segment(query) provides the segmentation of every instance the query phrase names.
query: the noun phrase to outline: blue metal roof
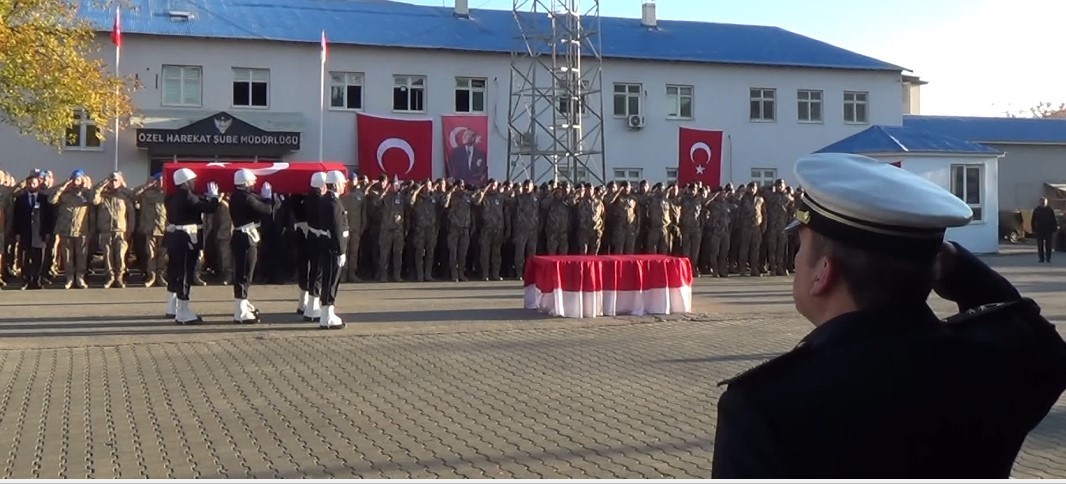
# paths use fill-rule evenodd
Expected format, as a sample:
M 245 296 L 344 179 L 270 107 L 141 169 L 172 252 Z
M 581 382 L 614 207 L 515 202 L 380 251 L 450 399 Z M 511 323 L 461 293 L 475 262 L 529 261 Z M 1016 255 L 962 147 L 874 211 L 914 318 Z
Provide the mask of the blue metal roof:
M 998 155 L 1002 152 L 983 145 L 963 140 L 938 133 L 905 127 L 882 126 L 877 125 L 816 151 L 820 153 L 882 154 L 925 153 L 948 154 L 979 154 Z
M 993 143 L 1001 143 L 1066 144 L 1066 119 L 1015 118 L 937 116 L 905 115 L 903 119 L 903 126 L 935 132 L 974 142 Z
M 510 53 L 518 44 L 515 18 L 511 11 L 471 9 L 469 18 L 457 18 L 450 7 L 423 6 L 383 0 L 125 0 L 122 12 L 122 29 L 125 34 L 268 40 L 319 43 L 322 28 L 332 44 Z M 599 30 L 603 57 L 645 60 L 890 71 L 903 71 L 900 67 L 775 27 L 681 21 L 659 20 L 656 30 L 642 27 L 640 19 L 601 17 Z M 79 14 L 102 32 L 111 31 L 114 12 L 98 0 L 80 0 Z M 523 24 L 537 22 L 547 28 L 547 15 L 523 15 Z M 186 21 L 171 21 L 168 11 L 191 12 L 193 19 Z

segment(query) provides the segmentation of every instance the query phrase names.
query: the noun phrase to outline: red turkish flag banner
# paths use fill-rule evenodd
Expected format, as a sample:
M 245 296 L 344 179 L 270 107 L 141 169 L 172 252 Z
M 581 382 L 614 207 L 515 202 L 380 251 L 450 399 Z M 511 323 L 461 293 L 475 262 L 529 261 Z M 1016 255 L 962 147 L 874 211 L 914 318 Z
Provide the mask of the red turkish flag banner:
M 403 180 L 424 180 L 432 177 L 433 131 L 433 121 L 390 118 L 357 113 L 357 160 L 360 174 L 373 179 L 385 173 L 390 180 L 396 178 Z
M 705 185 L 712 187 L 721 185 L 721 175 L 723 132 L 719 130 L 704 130 L 692 128 L 680 127 L 679 132 L 678 174 L 677 179 L 679 185 L 700 181 Z
M 275 163 L 233 162 L 188 162 L 164 164 L 162 184 L 165 192 L 170 193 L 173 189 L 173 172 L 181 168 L 188 168 L 197 174 L 194 191 L 205 194 L 209 181 L 218 184 L 221 192 L 231 192 L 234 188 L 233 178 L 236 171 L 243 168 L 252 170 L 257 176 L 256 187 L 257 192 L 265 181 L 270 183 L 275 194 L 301 194 L 310 191 L 310 179 L 314 172 L 325 172 L 335 170 L 345 173 L 347 179 L 347 168 L 340 162 L 304 162 L 296 161 Z
M 484 115 L 447 115 L 441 117 L 442 123 L 442 133 L 444 137 L 445 175 L 477 186 L 483 186 L 487 183 L 489 178 L 487 145 L 488 131 L 488 117 Z
M 111 39 L 113 43 L 116 47 L 121 47 L 121 21 L 120 10 L 116 6 L 113 27 L 111 34 Z

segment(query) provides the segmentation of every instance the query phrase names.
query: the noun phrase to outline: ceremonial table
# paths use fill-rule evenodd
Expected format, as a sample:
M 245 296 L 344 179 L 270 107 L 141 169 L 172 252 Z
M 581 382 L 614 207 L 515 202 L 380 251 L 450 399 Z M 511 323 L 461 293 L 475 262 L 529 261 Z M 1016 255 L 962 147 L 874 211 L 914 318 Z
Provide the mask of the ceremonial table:
M 524 274 L 524 307 L 557 316 L 575 318 L 605 316 L 685 313 L 691 310 L 692 269 L 688 259 L 661 255 L 613 255 L 609 256 L 535 256 L 526 262 Z

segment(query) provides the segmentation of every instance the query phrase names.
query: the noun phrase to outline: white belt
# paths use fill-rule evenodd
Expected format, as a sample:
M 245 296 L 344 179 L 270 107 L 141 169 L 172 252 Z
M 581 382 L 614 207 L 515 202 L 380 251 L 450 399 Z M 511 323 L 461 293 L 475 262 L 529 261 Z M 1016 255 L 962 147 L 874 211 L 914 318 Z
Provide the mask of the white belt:
M 309 226 L 307 222 L 299 222 L 294 225 L 294 228 L 298 230 L 304 234 L 306 236 L 308 232 L 309 228 Z
M 257 222 L 252 222 L 254 223 L 249 223 L 236 228 L 235 230 L 246 234 L 253 243 L 258 243 L 260 240 L 260 236 L 258 230 L 261 224 Z
M 317 236 L 324 237 L 331 237 L 331 232 L 328 230 L 321 230 L 313 228 L 308 227 L 308 231 L 313 234 Z
M 185 225 L 175 225 L 171 224 L 166 227 L 166 232 L 176 232 L 178 231 L 186 233 L 189 237 L 192 244 L 196 244 L 198 240 L 197 233 L 202 229 L 202 225 L 193 224 Z

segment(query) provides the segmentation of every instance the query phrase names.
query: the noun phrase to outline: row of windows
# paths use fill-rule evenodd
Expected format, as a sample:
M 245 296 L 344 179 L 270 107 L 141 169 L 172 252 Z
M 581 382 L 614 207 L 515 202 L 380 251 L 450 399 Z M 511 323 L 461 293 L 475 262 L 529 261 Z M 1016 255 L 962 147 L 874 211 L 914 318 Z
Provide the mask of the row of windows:
M 166 65 L 162 68 L 163 106 L 196 107 L 202 106 L 202 67 Z M 270 73 L 268 69 L 233 68 L 232 95 L 232 107 L 269 107 L 269 83 Z M 330 72 L 330 107 L 334 109 L 351 110 L 362 109 L 364 94 L 364 74 L 355 72 Z M 394 75 L 393 80 L 393 110 L 400 112 L 425 112 L 427 76 L 407 75 Z M 486 78 L 456 77 L 454 95 L 455 112 L 485 113 L 487 82 Z M 644 113 L 643 85 L 638 83 L 614 83 L 613 88 L 613 114 L 619 117 L 638 116 Z M 665 88 L 665 105 L 667 119 L 692 119 L 694 115 L 694 86 L 667 84 Z M 752 88 L 749 92 L 750 108 L 749 117 L 750 121 L 776 121 L 777 90 L 767 88 Z M 796 95 L 798 122 L 823 122 L 823 90 L 798 90 Z M 843 92 L 843 121 L 849 123 L 868 123 L 868 92 Z M 562 99 L 559 104 L 560 112 L 567 113 L 576 102 L 583 113 L 585 104 L 578 100 Z

